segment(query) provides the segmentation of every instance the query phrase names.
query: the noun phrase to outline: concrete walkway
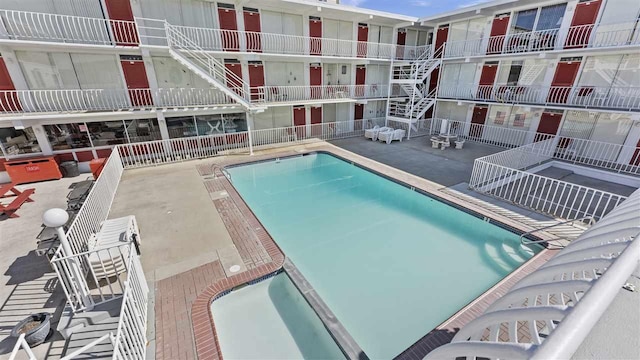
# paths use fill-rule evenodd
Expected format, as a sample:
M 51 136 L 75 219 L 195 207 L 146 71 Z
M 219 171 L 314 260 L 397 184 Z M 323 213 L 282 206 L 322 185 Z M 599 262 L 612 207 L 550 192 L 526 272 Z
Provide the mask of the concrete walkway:
M 11 330 L 16 323 L 32 313 L 43 312 L 54 313 L 62 308 L 66 300 L 62 289 L 58 287 L 57 276 L 50 266 L 46 257 L 40 257 L 35 254 L 36 236 L 41 232 L 42 216 L 45 210 L 55 207 L 66 209 L 66 196 L 72 183 L 90 178 L 91 174 L 82 174 L 77 177 L 17 186 L 20 189 L 35 188 L 35 192 L 31 197 L 35 202 L 25 203 L 17 212 L 18 218 L 0 217 L 0 289 L 0 359 L 7 359 L 15 343 L 15 339 L 9 336 Z M 32 349 L 38 359 L 58 359 L 64 350 L 65 342 L 57 333 L 48 341 Z M 52 326 L 55 330 L 58 317 L 56 313 Z M 10 202 L 11 198 L 0 199 L 3 203 Z

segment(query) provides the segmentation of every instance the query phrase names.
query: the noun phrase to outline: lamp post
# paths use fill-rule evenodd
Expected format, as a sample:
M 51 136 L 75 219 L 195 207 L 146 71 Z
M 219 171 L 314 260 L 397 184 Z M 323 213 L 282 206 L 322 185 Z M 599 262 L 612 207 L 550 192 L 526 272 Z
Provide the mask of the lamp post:
M 62 271 L 68 272 L 71 278 L 69 282 L 73 288 L 71 290 L 76 298 L 81 301 L 86 309 L 90 309 L 94 306 L 91 301 L 87 283 L 77 262 L 76 258 L 72 257 L 73 252 L 66 236 L 63 226 L 67 223 L 69 216 L 65 210 L 58 208 L 53 208 L 45 211 L 42 218 L 44 225 L 55 229 L 62 249 L 62 262 L 67 262 L 67 270 Z

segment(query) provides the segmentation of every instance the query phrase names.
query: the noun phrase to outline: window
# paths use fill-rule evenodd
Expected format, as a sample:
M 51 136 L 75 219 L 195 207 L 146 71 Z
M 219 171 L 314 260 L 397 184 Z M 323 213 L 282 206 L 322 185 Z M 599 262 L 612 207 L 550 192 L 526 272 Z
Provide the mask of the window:
M 170 139 L 171 138 L 177 138 L 186 137 L 197 136 L 197 133 L 194 119 L 191 115 L 187 117 L 181 117 L 167 118 L 166 121 Z
M 162 139 L 157 119 L 153 118 L 154 119 L 146 119 L 126 120 L 125 123 L 126 131 L 128 135 L 128 140 L 132 143 L 158 140 Z
M 226 133 L 242 132 L 247 130 L 246 118 L 244 113 L 236 114 L 222 114 L 208 115 L 168 118 L 166 120 L 170 138 L 174 138 L 211 135 Z
M 33 153 L 39 153 L 41 150 L 32 128 L 29 127 L 22 130 L 11 128 L 0 128 L 0 144 L 5 156 Z
M 520 61 L 514 61 L 511 65 L 508 75 L 507 84 L 512 86 L 517 85 L 519 80 L 522 69 L 522 62 Z
M 127 143 L 127 137 L 123 121 L 108 121 L 106 122 L 97 122 L 87 123 L 88 129 L 94 146 L 107 146 Z
M 74 149 L 91 147 L 91 142 L 90 142 L 86 124 L 82 123 L 83 124 L 67 124 L 45 125 L 44 128 L 50 143 L 54 151 L 59 150 Z
M 529 10 L 519 11 L 516 15 L 513 21 L 512 30 L 515 33 L 529 32 L 533 31 L 537 14 L 538 9 L 531 9 Z
M 541 9 L 538 21 L 536 28 L 537 31 L 545 30 L 556 29 L 560 28 L 566 9 L 566 4 L 560 4 L 544 7 Z

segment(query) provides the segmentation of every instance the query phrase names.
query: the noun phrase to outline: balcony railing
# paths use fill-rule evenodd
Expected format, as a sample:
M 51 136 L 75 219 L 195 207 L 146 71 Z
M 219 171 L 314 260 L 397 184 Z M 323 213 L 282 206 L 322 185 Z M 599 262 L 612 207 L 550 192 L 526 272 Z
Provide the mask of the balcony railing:
M 166 34 L 164 30 L 164 21 L 155 19 L 137 18 L 136 22 L 33 12 L 8 10 L 0 10 L 0 37 L 12 40 L 104 45 L 137 46 L 141 37 L 145 44 L 152 45 L 167 46 Z M 250 52 L 298 55 L 312 55 L 390 59 L 403 59 L 410 60 L 418 58 L 426 51 L 430 49 L 430 45 L 416 46 L 301 36 L 258 32 L 225 30 L 183 26 L 173 26 L 182 34 L 188 37 L 207 51 Z
M 53 42 L 100 45 L 138 46 L 139 40 L 135 22 L 54 14 L 7 10 L 0 10 L 0 37 L 15 40 Z
M 327 100 L 354 99 L 379 98 L 387 97 L 388 85 L 323 85 L 321 86 L 271 86 L 255 87 L 251 88 L 252 102 L 287 102 L 304 101 Z
M 126 109 L 147 109 L 159 107 L 184 107 L 226 105 L 235 103 L 232 99 L 221 92 L 211 88 L 162 88 L 153 93 L 151 89 L 88 89 L 66 90 L 32 90 L 0 91 L 0 113 L 28 113 L 102 111 L 112 111 Z M 268 103 L 325 100 L 381 98 L 386 97 L 388 85 L 326 85 L 324 86 L 267 86 L 251 88 L 251 103 Z
M 228 30 L 181 26 L 174 26 L 175 29 L 192 40 L 205 50 L 212 51 L 250 52 L 301 55 L 374 58 L 389 59 L 393 58 L 414 59 L 422 55 L 423 51 L 428 51 L 429 46 L 398 46 L 391 44 L 324 38 L 289 35 L 269 33 Z
M 572 87 L 564 86 L 514 85 L 485 85 L 444 83 L 439 85 L 438 97 L 443 98 L 471 100 L 515 104 L 548 105 L 565 106 L 587 108 L 598 108 L 624 110 L 635 110 L 640 109 L 640 87 L 612 87 L 578 86 Z
M 640 34 L 635 23 L 619 23 L 615 24 L 596 24 L 576 26 L 563 29 L 554 29 L 510 34 L 499 36 L 493 36 L 487 39 L 480 39 L 461 41 L 453 41 L 447 42 L 444 57 L 448 58 L 500 54 L 507 54 L 556 50 L 565 49 L 610 47 L 617 46 L 640 45 Z
M 168 89 L 160 89 L 154 93 L 149 89 L 85 89 L 63 90 L 32 90 L 0 91 L 0 112 L 5 113 L 56 112 L 106 111 L 128 109 L 148 109 L 154 107 L 176 107 L 230 104 L 234 102 L 219 91 L 212 89 L 180 88 L 170 88 Z

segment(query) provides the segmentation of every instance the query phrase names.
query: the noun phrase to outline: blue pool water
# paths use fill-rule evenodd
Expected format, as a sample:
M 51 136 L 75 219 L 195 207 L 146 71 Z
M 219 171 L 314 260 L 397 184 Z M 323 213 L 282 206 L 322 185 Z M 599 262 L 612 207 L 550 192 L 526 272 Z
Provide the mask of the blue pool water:
M 540 249 L 520 247 L 518 235 L 328 154 L 317 154 L 228 168 L 232 183 L 287 256 L 291 259 L 370 358 L 390 360 L 500 280 Z

